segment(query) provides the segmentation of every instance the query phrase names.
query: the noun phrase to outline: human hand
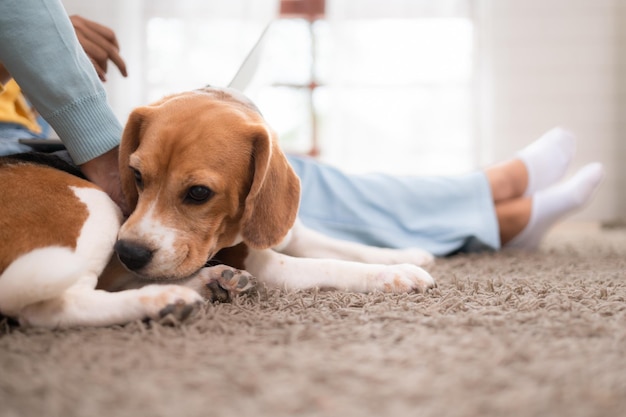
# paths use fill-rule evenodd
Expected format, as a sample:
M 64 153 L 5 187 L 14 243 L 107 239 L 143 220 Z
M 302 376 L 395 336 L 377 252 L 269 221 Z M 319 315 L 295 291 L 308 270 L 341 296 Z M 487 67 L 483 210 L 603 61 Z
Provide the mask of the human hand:
M 118 149 L 120 148 L 116 147 L 111 150 L 81 165 L 80 168 L 87 178 L 89 180 L 103 189 L 121 209 L 125 216 L 131 213 L 127 205 L 122 192 L 119 171 L 119 163 L 118 159 L 119 155 Z
M 115 34 L 111 29 L 107 27 L 77 15 L 71 15 L 70 19 L 75 30 L 78 40 L 93 64 L 99 77 L 103 82 L 106 81 L 106 75 L 108 68 L 108 60 L 112 61 L 124 77 L 127 76 L 126 64 L 119 54 L 119 45 Z

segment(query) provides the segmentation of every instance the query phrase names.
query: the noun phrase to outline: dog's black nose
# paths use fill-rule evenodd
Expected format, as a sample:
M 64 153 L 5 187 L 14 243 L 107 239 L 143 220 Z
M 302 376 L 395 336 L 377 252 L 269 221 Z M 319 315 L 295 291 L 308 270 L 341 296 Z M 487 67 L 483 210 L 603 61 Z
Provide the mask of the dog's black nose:
M 115 251 L 116 251 L 121 262 L 129 269 L 133 271 L 138 271 L 149 263 L 153 255 L 153 251 L 140 244 L 126 240 L 118 240 L 114 246 Z

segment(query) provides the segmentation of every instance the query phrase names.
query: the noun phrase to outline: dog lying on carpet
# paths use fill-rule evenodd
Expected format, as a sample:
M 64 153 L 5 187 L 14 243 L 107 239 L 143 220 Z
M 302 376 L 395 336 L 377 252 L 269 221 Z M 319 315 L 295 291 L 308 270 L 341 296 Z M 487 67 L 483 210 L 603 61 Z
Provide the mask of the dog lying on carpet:
M 350 291 L 423 292 L 435 285 L 433 278 L 419 266 L 433 261 L 431 255 L 418 249 L 396 250 L 370 247 L 329 238 L 304 227 L 297 220 L 300 184 L 273 135 L 254 104 L 234 90 L 210 88 L 169 96 L 149 106 L 138 108 L 129 116 L 120 147 L 120 172 L 124 194 L 133 212 L 124 222 L 119 209 L 101 189 L 76 175 L 52 167 L 14 157 L 1 158 L 0 179 L 3 188 L 0 215 L 0 234 L 3 244 L 0 256 L 0 312 L 26 325 L 56 327 L 121 324 L 144 318 L 157 319 L 171 313 L 183 319 L 204 299 L 227 299 L 255 285 L 253 276 L 266 285 L 295 289 L 319 287 Z M 218 259 L 222 265 L 205 266 L 210 259 Z

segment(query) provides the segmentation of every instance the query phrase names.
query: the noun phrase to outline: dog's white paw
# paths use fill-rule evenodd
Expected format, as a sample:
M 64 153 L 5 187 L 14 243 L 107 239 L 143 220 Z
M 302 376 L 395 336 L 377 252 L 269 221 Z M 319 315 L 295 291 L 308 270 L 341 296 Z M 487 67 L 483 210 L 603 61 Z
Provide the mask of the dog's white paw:
M 202 296 L 192 289 L 178 285 L 155 285 L 146 286 L 138 289 L 140 303 L 145 309 L 145 314 L 147 318 L 158 320 L 170 315 L 179 320 L 184 320 L 203 303 Z
M 423 293 L 436 286 L 434 278 L 427 272 L 423 269 L 413 264 L 400 264 L 396 265 L 384 266 L 380 272 L 376 275 L 372 284 L 374 290 L 397 293 L 404 292 L 413 292 L 415 291 Z

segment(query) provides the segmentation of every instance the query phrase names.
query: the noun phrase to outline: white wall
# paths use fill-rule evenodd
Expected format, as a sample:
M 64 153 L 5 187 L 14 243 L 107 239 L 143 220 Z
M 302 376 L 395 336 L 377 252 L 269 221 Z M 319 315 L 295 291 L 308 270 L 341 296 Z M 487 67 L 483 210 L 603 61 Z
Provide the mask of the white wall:
M 617 41 L 617 56 L 616 75 L 618 79 L 616 106 L 617 117 L 617 121 L 615 129 L 615 139 L 616 143 L 615 152 L 613 159 L 616 166 L 616 179 L 615 183 L 616 193 L 616 211 L 615 215 L 616 219 L 626 223 L 626 114 L 626 2 L 618 1 L 618 7 L 615 17 L 616 24 L 618 28 Z
M 484 64 L 481 68 L 482 117 L 479 132 L 486 142 L 483 154 L 483 162 L 506 158 L 545 131 L 557 124 L 571 130 L 579 137 L 578 151 L 572 171 L 591 161 L 597 160 L 604 163 L 607 169 L 605 181 L 591 206 L 574 218 L 584 220 L 612 220 L 625 214 L 626 169 L 623 162 L 626 158 L 625 111 L 625 62 L 626 39 L 625 34 L 626 16 L 624 2 L 620 0 L 484 0 L 478 2 L 479 48 Z

